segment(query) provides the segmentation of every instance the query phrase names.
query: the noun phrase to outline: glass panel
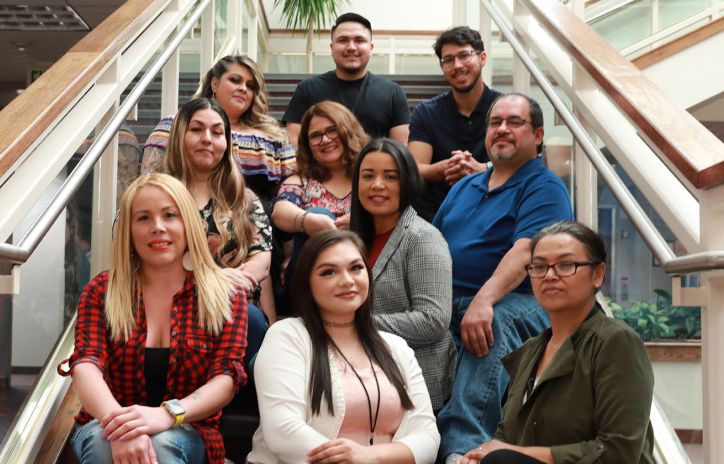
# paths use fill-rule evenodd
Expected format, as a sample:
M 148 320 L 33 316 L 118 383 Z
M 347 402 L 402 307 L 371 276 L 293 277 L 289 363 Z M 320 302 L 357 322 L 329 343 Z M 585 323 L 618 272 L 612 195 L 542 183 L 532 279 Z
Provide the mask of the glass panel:
M 659 0 L 658 4 L 659 18 L 659 26 L 658 30 L 664 29 L 694 15 L 695 14 L 705 9 L 709 6 L 709 0 L 691 0 L 683 1 Z
M 214 37 L 214 55 L 217 55 L 228 35 L 228 0 L 215 0 L 215 11 L 214 30 L 215 28 Z
M 395 74 L 411 74 L 434 75 L 441 75 L 441 71 L 436 56 L 431 54 L 423 55 L 416 55 L 400 54 L 395 56 Z
M 615 48 L 620 50 L 645 38 L 652 34 L 652 0 L 644 0 L 646 1 L 637 2 L 595 22 L 591 26 Z

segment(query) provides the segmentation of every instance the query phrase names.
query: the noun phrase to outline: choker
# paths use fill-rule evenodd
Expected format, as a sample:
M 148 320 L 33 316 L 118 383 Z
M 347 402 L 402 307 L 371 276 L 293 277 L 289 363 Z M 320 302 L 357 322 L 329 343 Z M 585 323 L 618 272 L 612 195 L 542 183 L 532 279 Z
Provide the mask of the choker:
M 328 327 L 337 328 L 348 328 L 354 326 L 355 322 L 354 320 L 347 322 L 340 323 L 331 321 L 323 320 L 324 325 Z

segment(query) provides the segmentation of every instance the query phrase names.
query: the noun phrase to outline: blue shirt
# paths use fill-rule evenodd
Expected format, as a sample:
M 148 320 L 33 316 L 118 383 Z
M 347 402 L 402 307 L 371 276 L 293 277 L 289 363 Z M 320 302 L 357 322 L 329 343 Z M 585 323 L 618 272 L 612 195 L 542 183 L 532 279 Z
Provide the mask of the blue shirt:
M 540 229 L 560 220 L 573 220 L 573 215 L 568 190 L 561 180 L 543 164 L 542 158 L 537 157 L 521 167 L 502 185 L 492 191 L 488 191 L 488 182 L 493 169 L 480 173 L 469 175 L 459 181 L 448 194 L 434 219 L 433 223 L 441 232 L 448 243 L 453 263 L 453 285 L 454 295 L 471 295 L 478 291 L 492 275 L 503 257 L 518 239 L 531 237 Z M 515 291 L 525 293 L 531 293 L 530 281 L 526 278 Z
M 411 117 L 409 141 L 420 141 L 432 146 L 431 164 L 451 157 L 451 152 L 455 150 L 469 151 L 477 162 L 486 163 L 488 159 L 485 147 L 486 117 L 490 107 L 501 94 L 485 85 L 484 91 L 473 112 L 468 117 L 460 113 L 451 91 L 445 93 L 416 105 Z M 414 206 L 419 215 L 430 222 L 450 189 L 449 183 L 444 181 L 436 183 L 425 182 L 425 190 L 421 198 Z

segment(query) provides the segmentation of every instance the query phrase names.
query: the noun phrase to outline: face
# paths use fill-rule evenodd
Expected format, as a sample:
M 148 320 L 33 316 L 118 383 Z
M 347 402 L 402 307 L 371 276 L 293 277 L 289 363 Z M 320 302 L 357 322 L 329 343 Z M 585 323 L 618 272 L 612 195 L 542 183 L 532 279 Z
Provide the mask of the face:
M 329 247 L 320 253 L 311 271 L 310 282 L 312 296 L 317 304 L 322 318 L 327 321 L 338 322 L 347 322 L 352 321 L 357 310 L 367 298 L 369 286 L 368 274 L 362 257 L 356 246 L 351 241 L 343 241 Z
M 542 127 L 534 130 L 530 122 L 529 106 L 526 99 L 516 96 L 500 98 L 491 111 L 489 121 L 498 118 L 504 122 L 497 128 L 487 125 L 485 145 L 488 155 L 496 166 L 505 165 L 517 168 L 537 156 L 537 145 L 542 142 L 544 133 Z M 506 118 L 516 117 L 526 121 L 519 127 L 513 127 L 507 123 Z
M 250 70 L 244 66 L 237 64 L 232 64 L 226 72 L 222 75 L 220 79 L 212 78 L 211 87 L 214 93 L 215 98 L 226 112 L 230 120 L 237 121 L 252 106 L 254 97 L 258 89 L 258 85 L 254 79 Z
M 441 64 L 442 71 L 447 82 L 452 86 L 454 90 L 460 93 L 467 93 L 479 86 L 482 86 L 481 74 L 487 58 L 486 52 L 477 53 L 470 44 L 463 45 L 447 44 L 442 47 L 441 54 L 443 62 L 452 59 L 449 64 L 445 63 Z
M 196 111 L 192 116 L 184 135 L 184 146 L 188 162 L 197 173 L 208 174 L 216 168 L 222 159 L 227 147 L 227 142 L 223 119 L 217 112 L 209 108 Z
M 182 259 L 187 247 L 185 235 L 185 228 L 175 201 L 165 192 L 158 187 L 147 185 L 138 190 L 131 204 L 131 240 L 133 248 L 140 260 L 143 267 L 163 268 L 176 265 L 182 267 Z
M 332 56 L 338 70 L 351 75 L 365 72 L 373 47 L 371 40 L 371 32 L 361 24 L 354 22 L 346 22 L 340 24 L 336 29 L 332 38 L 331 48 Z
M 605 271 L 605 263 L 593 266 L 587 265 L 578 267 L 575 274 L 560 278 L 551 267 L 545 276 L 540 278 L 531 278 L 534 295 L 542 307 L 551 313 L 572 310 L 589 311 L 592 306 L 595 292 L 593 288 L 598 288 L 602 285 Z M 574 262 L 586 262 L 590 261 L 583 244 L 570 235 L 561 233 L 547 236 L 539 241 L 533 253 L 532 263 L 553 264 L 565 261 Z
M 310 122 L 307 134 L 310 140 L 310 149 L 315 160 L 322 165 L 329 168 L 334 168 L 339 164 L 344 151 L 343 145 L 339 137 L 335 136 L 334 125 L 329 119 L 321 116 L 313 116 Z M 312 144 L 312 139 L 317 138 L 320 134 L 324 134 L 318 145 Z
M 392 229 L 400 215 L 400 175 L 398 166 L 395 160 L 390 154 L 382 152 L 370 152 L 365 156 L 360 165 L 359 184 L 359 200 L 363 208 L 372 215 L 376 222 L 381 219 L 389 221 L 391 226 L 382 232 Z

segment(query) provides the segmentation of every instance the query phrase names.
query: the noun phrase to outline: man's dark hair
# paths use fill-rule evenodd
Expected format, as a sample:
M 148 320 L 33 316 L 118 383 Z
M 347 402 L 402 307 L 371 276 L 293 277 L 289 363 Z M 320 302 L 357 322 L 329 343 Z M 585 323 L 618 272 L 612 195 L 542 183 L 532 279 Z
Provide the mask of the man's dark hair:
M 372 32 L 371 24 L 369 20 L 362 16 L 356 13 L 349 12 L 341 15 L 336 18 L 334 26 L 332 26 L 331 33 L 332 37 L 334 36 L 334 32 L 340 24 L 347 22 L 354 22 L 360 24 L 370 31 L 370 36 Z
M 533 130 L 544 126 L 544 121 L 542 109 L 535 99 L 527 95 L 516 92 L 513 92 L 504 94 L 495 99 L 491 105 L 486 116 L 486 127 L 489 120 L 492 110 L 500 100 L 510 97 L 518 97 L 527 101 L 529 105 L 529 112 L 531 123 Z M 542 153 L 543 145 L 542 142 L 537 147 L 537 152 L 538 154 Z
M 467 44 L 471 45 L 478 54 L 484 51 L 484 44 L 479 32 L 470 28 L 467 26 L 458 26 L 445 31 L 438 37 L 433 45 L 435 53 L 439 59 L 442 59 L 442 49 L 444 45 L 451 44 L 462 46 Z

